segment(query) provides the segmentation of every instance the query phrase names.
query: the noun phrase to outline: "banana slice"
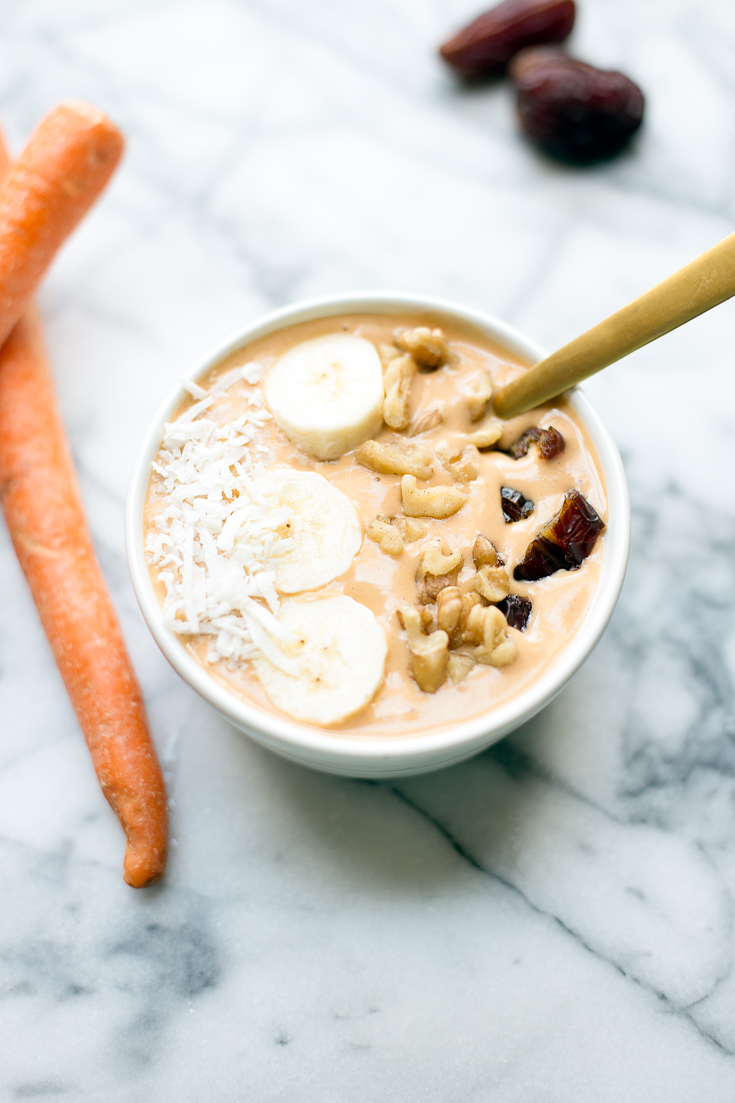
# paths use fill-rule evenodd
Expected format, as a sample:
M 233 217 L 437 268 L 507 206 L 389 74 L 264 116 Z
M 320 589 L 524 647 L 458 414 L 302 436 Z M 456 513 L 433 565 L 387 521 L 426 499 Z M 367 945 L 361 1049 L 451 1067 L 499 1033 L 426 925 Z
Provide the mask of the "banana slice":
M 382 425 L 383 383 L 381 363 L 375 346 L 367 340 L 345 334 L 330 334 L 298 344 L 282 356 L 271 369 L 265 381 L 265 390 L 267 405 L 276 422 L 290 440 L 321 460 L 335 459 L 376 435 Z
M 360 519 L 351 501 L 325 478 L 315 472 L 276 468 L 269 472 L 271 493 L 279 507 L 287 507 L 289 519 L 279 528 L 279 537 L 293 541 L 288 549 L 276 559 L 276 588 L 282 593 L 290 594 L 320 588 L 346 571 L 362 545 L 362 531 Z
M 288 674 L 263 657 L 254 660 L 256 674 L 273 707 L 300 721 L 327 726 L 340 722 L 362 709 L 371 701 L 383 679 L 387 649 L 385 633 L 370 610 L 347 596 L 335 595 L 310 600 L 290 598 L 282 601 L 279 619 L 284 628 L 294 634 L 295 643 L 277 643 L 285 655 L 300 664 L 300 673 Z

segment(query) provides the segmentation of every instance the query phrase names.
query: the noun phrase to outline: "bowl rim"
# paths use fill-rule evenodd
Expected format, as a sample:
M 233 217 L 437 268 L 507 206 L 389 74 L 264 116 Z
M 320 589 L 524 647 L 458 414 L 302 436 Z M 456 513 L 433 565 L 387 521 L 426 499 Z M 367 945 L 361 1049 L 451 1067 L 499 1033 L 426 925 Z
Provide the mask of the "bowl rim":
M 438 312 L 469 322 L 504 347 L 532 362 L 544 358 L 546 352 L 511 326 L 485 312 L 437 296 L 385 291 L 363 291 L 316 297 L 274 310 L 230 335 L 185 372 L 155 414 L 139 448 L 131 472 L 125 510 L 125 538 L 128 563 L 136 597 L 146 623 L 163 654 L 180 676 L 226 718 L 272 749 L 309 765 L 357 767 L 372 763 L 385 769 L 393 763 L 401 772 L 437 758 L 453 762 L 483 749 L 532 717 L 556 696 L 593 650 L 608 624 L 624 581 L 630 541 L 630 509 L 626 476 L 619 453 L 596 408 L 578 387 L 566 395 L 580 417 L 596 449 L 605 482 L 608 505 L 608 522 L 600 580 L 587 618 L 559 657 L 526 691 L 499 708 L 444 729 L 417 735 L 363 736 L 336 731 L 312 729 L 274 713 L 264 712 L 222 687 L 187 651 L 183 643 L 163 625 L 161 612 L 145 562 L 143 535 L 143 511 L 152 461 L 160 447 L 163 426 L 186 394 L 181 381 L 195 382 L 226 357 L 260 337 L 297 323 L 348 313 Z

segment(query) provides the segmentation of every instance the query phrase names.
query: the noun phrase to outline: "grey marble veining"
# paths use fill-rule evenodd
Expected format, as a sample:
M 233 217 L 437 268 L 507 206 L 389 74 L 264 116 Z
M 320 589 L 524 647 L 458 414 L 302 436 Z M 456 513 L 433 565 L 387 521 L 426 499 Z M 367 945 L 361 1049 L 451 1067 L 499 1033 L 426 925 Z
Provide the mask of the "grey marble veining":
M 379 784 L 321 776 L 280 761 L 238 735 L 171 673 L 142 624 L 126 573 L 121 521 L 128 471 L 144 429 L 177 375 L 227 333 L 266 309 L 314 294 L 376 286 L 442 294 L 492 311 L 551 348 L 576 335 L 731 231 L 735 220 L 735 10 L 727 0 L 582 0 L 572 49 L 585 59 L 626 70 L 649 97 L 645 129 L 629 154 L 606 166 L 580 172 L 547 164 L 518 139 L 507 85 L 460 89 L 435 59 L 435 45 L 476 11 L 470 0 L 312 0 L 149 0 L 15 0 L 0 10 L 0 117 L 14 149 L 58 98 L 86 97 L 110 111 L 128 135 L 128 157 L 108 194 L 55 264 L 41 296 L 49 344 L 97 546 L 146 695 L 172 798 L 173 855 L 164 885 L 136 894 L 121 882 L 122 833 L 102 797 L 4 529 L 0 537 L 0 1041 L 0 1098 L 229 1103 L 589 1103 L 729 1103 L 735 1096 L 735 983 L 732 966 L 735 877 L 735 508 L 732 471 L 735 446 L 734 306 L 727 304 L 591 380 L 588 385 L 625 457 L 633 503 L 633 546 L 622 599 L 602 643 L 566 690 L 535 720 L 474 761 L 434 775 Z

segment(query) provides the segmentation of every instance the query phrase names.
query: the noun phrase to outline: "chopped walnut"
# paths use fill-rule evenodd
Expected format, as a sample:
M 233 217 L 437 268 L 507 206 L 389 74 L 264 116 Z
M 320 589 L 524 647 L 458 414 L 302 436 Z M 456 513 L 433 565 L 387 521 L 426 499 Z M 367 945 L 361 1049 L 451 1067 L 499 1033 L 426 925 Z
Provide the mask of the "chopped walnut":
M 369 539 L 377 543 L 384 553 L 394 556 L 400 555 L 404 547 L 404 540 L 398 528 L 393 525 L 387 517 L 377 517 L 367 526 L 366 534 Z
M 458 551 L 444 553 L 439 545 L 434 544 L 424 552 L 419 570 L 421 578 L 426 574 L 438 576 L 446 575 L 459 570 L 462 562 L 462 554 Z
M 357 450 L 355 456 L 358 463 L 376 472 L 394 475 L 410 474 L 421 480 L 431 479 L 433 472 L 430 452 L 420 445 L 388 444 L 370 440 L 361 445 Z
M 379 344 L 377 348 L 383 370 L 385 372 L 391 362 L 400 356 L 401 352 L 395 347 L 393 345 Z
M 503 566 L 492 566 L 486 565 L 479 568 L 475 576 L 474 582 L 475 590 L 487 601 L 493 603 L 504 600 L 508 595 L 510 591 L 509 577 L 507 569 Z
M 440 442 L 436 449 L 436 454 L 445 469 L 459 482 L 466 483 L 477 479 L 479 472 L 479 451 L 472 445 L 466 444 L 458 448 L 452 446 L 446 442 Z
M 404 512 L 409 516 L 422 516 L 442 519 L 453 515 L 463 506 L 468 499 L 469 495 L 455 488 L 444 485 L 419 489 L 414 475 L 404 475 L 401 482 L 402 501 Z
M 466 439 L 468 443 L 473 445 L 479 449 L 491 448 L 498 443 L 502 436 L 502 428 L 498 422 L 491 422 L 482 426 L 473 433 L 467 434 Z
M 497 550 L 492 542 L 486 537 L 479 533 L 474 542 L 472 550 L 473 561 L 476 569 L 486 565 L 491 566 L 496 566 L 499 561 Z
M 425 551 L 417 571 L 416 576 L 418 599 L 421 605 L 433 603 L 437 599 L 437 595 L 446 587 L 455 586 L 462 563 L 462 556 L 458 550 L 446 556 L 438 545 L 433 545 Z
M 384 373 L 385 396 L 383 410 L 383 416 L 386 423 L 389 427 L 398 430 L 406 428 L 409 421 L 408 410 L 411 382 L 417 370 L 416 361 L 409 355 L 402 355 L 390 362 Z
M 437 627 L 447 632 L 450 641 L 449 645 L 451 650 L 457 647 L 462 643 L 469 615 L 474 605 L 482 604 L 480 596 L 476 593 L 463 594 L 457 586 L 448 585 L 439 592 L 436 598 L 437 620 Z
M 463 595 L 462 626 L 463 633 L 465 631 L 471 610 L 477 605 L 482 605 L 482 600 L 479 594 L 475 590 Z
M 508 636 L 506 620 L 501 611 L 494 606 L 487 607 L 476 605 L 471 611 L 468 619 L 467 628 L 464 634 L 464 641 L 475 644 L 474 656 L 477 662 L 496 667 L 506 666 L 513 662 L 518 654 L 515 642 Z
M 437 616 L 437 627 L 448 634 L 450 650 L 460 645 L 464 628 L 463 621 L 463 607 L 462 593 L 457 586 L 447 585 L 436 596 Z
M 487 404 L 492 396 L 492 385 L 488 374 L 484 372 L 479 376 L 475 377 L 468 386 L 467 393 L 470 421 L 475 422 L 481 420 L 485 415 Z
M 408 427 L 407 434 L 410 438 L 432 430 L 442 423 L 445 410 L 445 403 L 439 402 L 428 407 L 424 410 L 418 412 L 410 422 Z
M 398 346 L 412 355 L 418 364 L 425 368 L 436 369 L 448 359 L 448 348 L 441 329 L 430 330 L 426 327 L 418 327 L 412 330 L 406 330 L 399 334 L 396 339 Z
M 410 652 L 409 669 L 412 676 L 420 688 L 426 692 L 433 693 L 442 685 L 446 678 L 449 659 L 449 643 L 447 633 L 439 629 L 427 636 L 423 634 L 421 613 L 416 607 L 408 604 L 402 604 L 397 611 L 399 619 L 406 632 Z
M 402 516 L 398 516 L 391 519 L 392 523 L 400 532 L 403 538 L 405 544 L 410 544 L 420 539 L 426 535 L 427 531 L 427 527 L 425 523 L 416 519 Z
M 455 652 L 450 654 L 448 662 L 448 674 L 451 681 L 456 684 L 462 681 L 476 664 L 476 659 L 472 656 Z

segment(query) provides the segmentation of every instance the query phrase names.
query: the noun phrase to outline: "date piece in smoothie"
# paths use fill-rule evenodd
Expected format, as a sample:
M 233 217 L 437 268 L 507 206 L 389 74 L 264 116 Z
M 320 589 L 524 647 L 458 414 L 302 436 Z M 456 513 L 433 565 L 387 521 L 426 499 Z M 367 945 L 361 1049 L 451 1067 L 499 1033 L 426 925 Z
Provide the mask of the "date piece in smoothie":
M 440 314 L 339 315 L 286 327 L 232 353 L 195 384 L 168 425 L 152 471 L 145 513 L 147 561 L 165 622 L 212 678 L 259 710 L 286 716 L 303 726 L 377 738 L 428 733 L 486 713 L 518 697 L 553 664 L 585 619 L 600 575 L 607 502 L 595 450 L 576 414 L 564 398 L 504 423 L 488 415 L 489 397 L 523 370 L 524 364 L 479 331 Z
M 522 562 L 514 569 L 514 576 L 517 580 L 536 581 L 561 570 L 573 570 L 579 567 L 592 550 L 605 525 L 589 502 L 575 489 L 568 493 L 560 510 L 539 532 L 528 548 Z

